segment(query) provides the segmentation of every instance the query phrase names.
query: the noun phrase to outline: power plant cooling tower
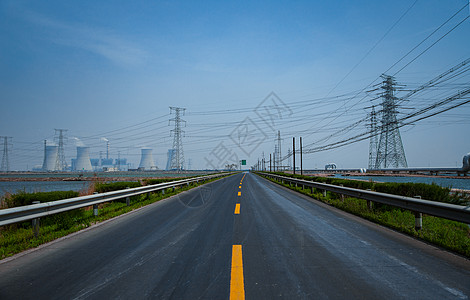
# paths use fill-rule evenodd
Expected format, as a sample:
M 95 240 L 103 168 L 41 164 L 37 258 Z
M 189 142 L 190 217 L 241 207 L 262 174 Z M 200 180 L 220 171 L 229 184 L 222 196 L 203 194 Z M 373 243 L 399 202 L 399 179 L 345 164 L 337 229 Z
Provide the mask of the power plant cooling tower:
M 139 169 L 148 170 L 152 170 L 150 169 L 155 168 L 155 165 L 152 154 L 152 149 L 148 148 L 142 148 L 141 151 L 141 160 L 139 165 Z
M 43 165 L 42 167 L 43 171 L 55 171 L 57 170 L 58 150 L 58 146 L 45 146 L 45 152 Z
M 92 171 L 92 167 L 90 158 L 89 153 L 89 148 L 87 147 L 79 147 L 81 146 L 77 147 L 77 158 L 75 164 L 75 170 L 78 171 Z

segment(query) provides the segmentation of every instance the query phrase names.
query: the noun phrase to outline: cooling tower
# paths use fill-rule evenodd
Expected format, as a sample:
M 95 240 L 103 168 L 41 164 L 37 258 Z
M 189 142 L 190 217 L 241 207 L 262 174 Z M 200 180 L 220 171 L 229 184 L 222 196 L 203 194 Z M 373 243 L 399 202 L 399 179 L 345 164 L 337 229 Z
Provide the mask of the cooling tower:
M 58 146 L 45 146 L 45 152 L 43 165 L 42 167 L 43 171 L 56 171 L 57 169 L 58 150 Z
M 142 148 L 141 151 L 141 160 L 139 165 L 139 169 L 148 170 L 155 168 L 155 165 L 152 154 L 152 149 L 148 148 Z
M 92 171 L 92 167 L 91 162 L 89 155 L 88 147 L 79 147 L 81 146 L 77 147 L 77 158 L 75 164 L 75 170 L 78 171 Z

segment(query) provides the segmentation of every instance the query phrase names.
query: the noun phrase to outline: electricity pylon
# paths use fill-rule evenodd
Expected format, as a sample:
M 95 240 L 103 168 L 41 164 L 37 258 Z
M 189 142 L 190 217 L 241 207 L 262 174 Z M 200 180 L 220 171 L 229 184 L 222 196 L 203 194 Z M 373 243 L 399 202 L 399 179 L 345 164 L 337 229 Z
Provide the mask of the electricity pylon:
M 179 171 L 183 170 L 184 162 L 184 154 L 183 150 L 182 137 L 184 133 L 182 129 L 182 123 L 186 124 L 186 121 L 181 119 L 181 115 L 184 115 L 185 108 L 174 107 L 170 107 L 170 115 L 174 110 L 175 114 L 175 118 L 169 120 L 169 122 L 173 121 L 175 126 L 171 133 L 173 133 L 174 138 L 173 143 L 174 154 L 172 157 L 171 162 L 170 169 L 178 170 Z
M 404 168 L 408 167 L 402 142 L 401 136 L 399 130 L 397 118 L 397 109 L 398 105 L 396 103 L 397 98 L 394 95 L 395 87 L 396 83 L 393 77 L 388 75 L 382 75 L 383 80 L 381 88 L 384 90 L 382 94 L 382 118 L 380 127 L 381 131 L 379 143 L 378 145 L 375 165 L 375 169 L 386 168 L 390 167 L 395 168 L 403 167 Z

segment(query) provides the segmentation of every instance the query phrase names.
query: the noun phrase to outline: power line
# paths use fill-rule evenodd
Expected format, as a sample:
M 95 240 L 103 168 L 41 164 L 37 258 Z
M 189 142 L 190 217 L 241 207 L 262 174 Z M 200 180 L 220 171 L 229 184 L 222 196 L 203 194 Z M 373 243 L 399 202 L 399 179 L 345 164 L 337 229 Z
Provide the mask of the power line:
M 424 50 L 413 59 L 400 69 L 392 75 L 395 76 L 412 63 L 426 52 L 436 44 L 449 34 L 459 26 L 470 17 L 470 15 L 466 17 L 451 29 Z
M 385 33 L 373 46 L 373 47 L 369 49 L 367 53 L 360 59 L 358 63 L 356 63 L 353 67 L 336 85 L 328 92 L 327 97 L 356 69 L 369 55 L 385 38 L 395 27 L 408 13 L 415 5 L 418 1 L 419 0 L 415 0 L 412 4 L 399 18 Z
M 453 15 L 444 22 L 437 28 L 424 39 L 414 47 L 410 50 L 396 62 L 383 73 L 387 73 L 405 58 L 416 49 L 421 45 L 428 39 L 433 35 L 440 29 L 445 25 L 459 13 L 465 8 L 468 6 L 468 3 L 467 3 Z M 398 72 L 393 75 L 394 77 Z

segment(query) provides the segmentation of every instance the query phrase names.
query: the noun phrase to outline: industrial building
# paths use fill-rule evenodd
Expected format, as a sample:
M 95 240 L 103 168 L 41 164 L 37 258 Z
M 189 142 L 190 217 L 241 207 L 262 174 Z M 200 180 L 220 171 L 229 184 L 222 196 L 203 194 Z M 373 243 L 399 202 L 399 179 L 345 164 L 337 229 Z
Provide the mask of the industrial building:
M 93 171 L 89 154 L 89 147 L 83 147 L 79 146 L 78 148 L 77 146 L 77 156 L 75 160 L 72 160 L 72 170 L 77 171 Z
M 55 171 L 57 170 L 58 156 L 58 146 L 53 145 L 51 146 L 45 146 L 44 160 L 43 163 L 42 167 L 42 171 L 51 172 Z
M 152 170 L 156 170 L 157 168 L 154 162 L 154 161 L 151 148 L 142 148 L 141 151 L 141 160 L 138 169 L 141 170 L 145 171 Z

